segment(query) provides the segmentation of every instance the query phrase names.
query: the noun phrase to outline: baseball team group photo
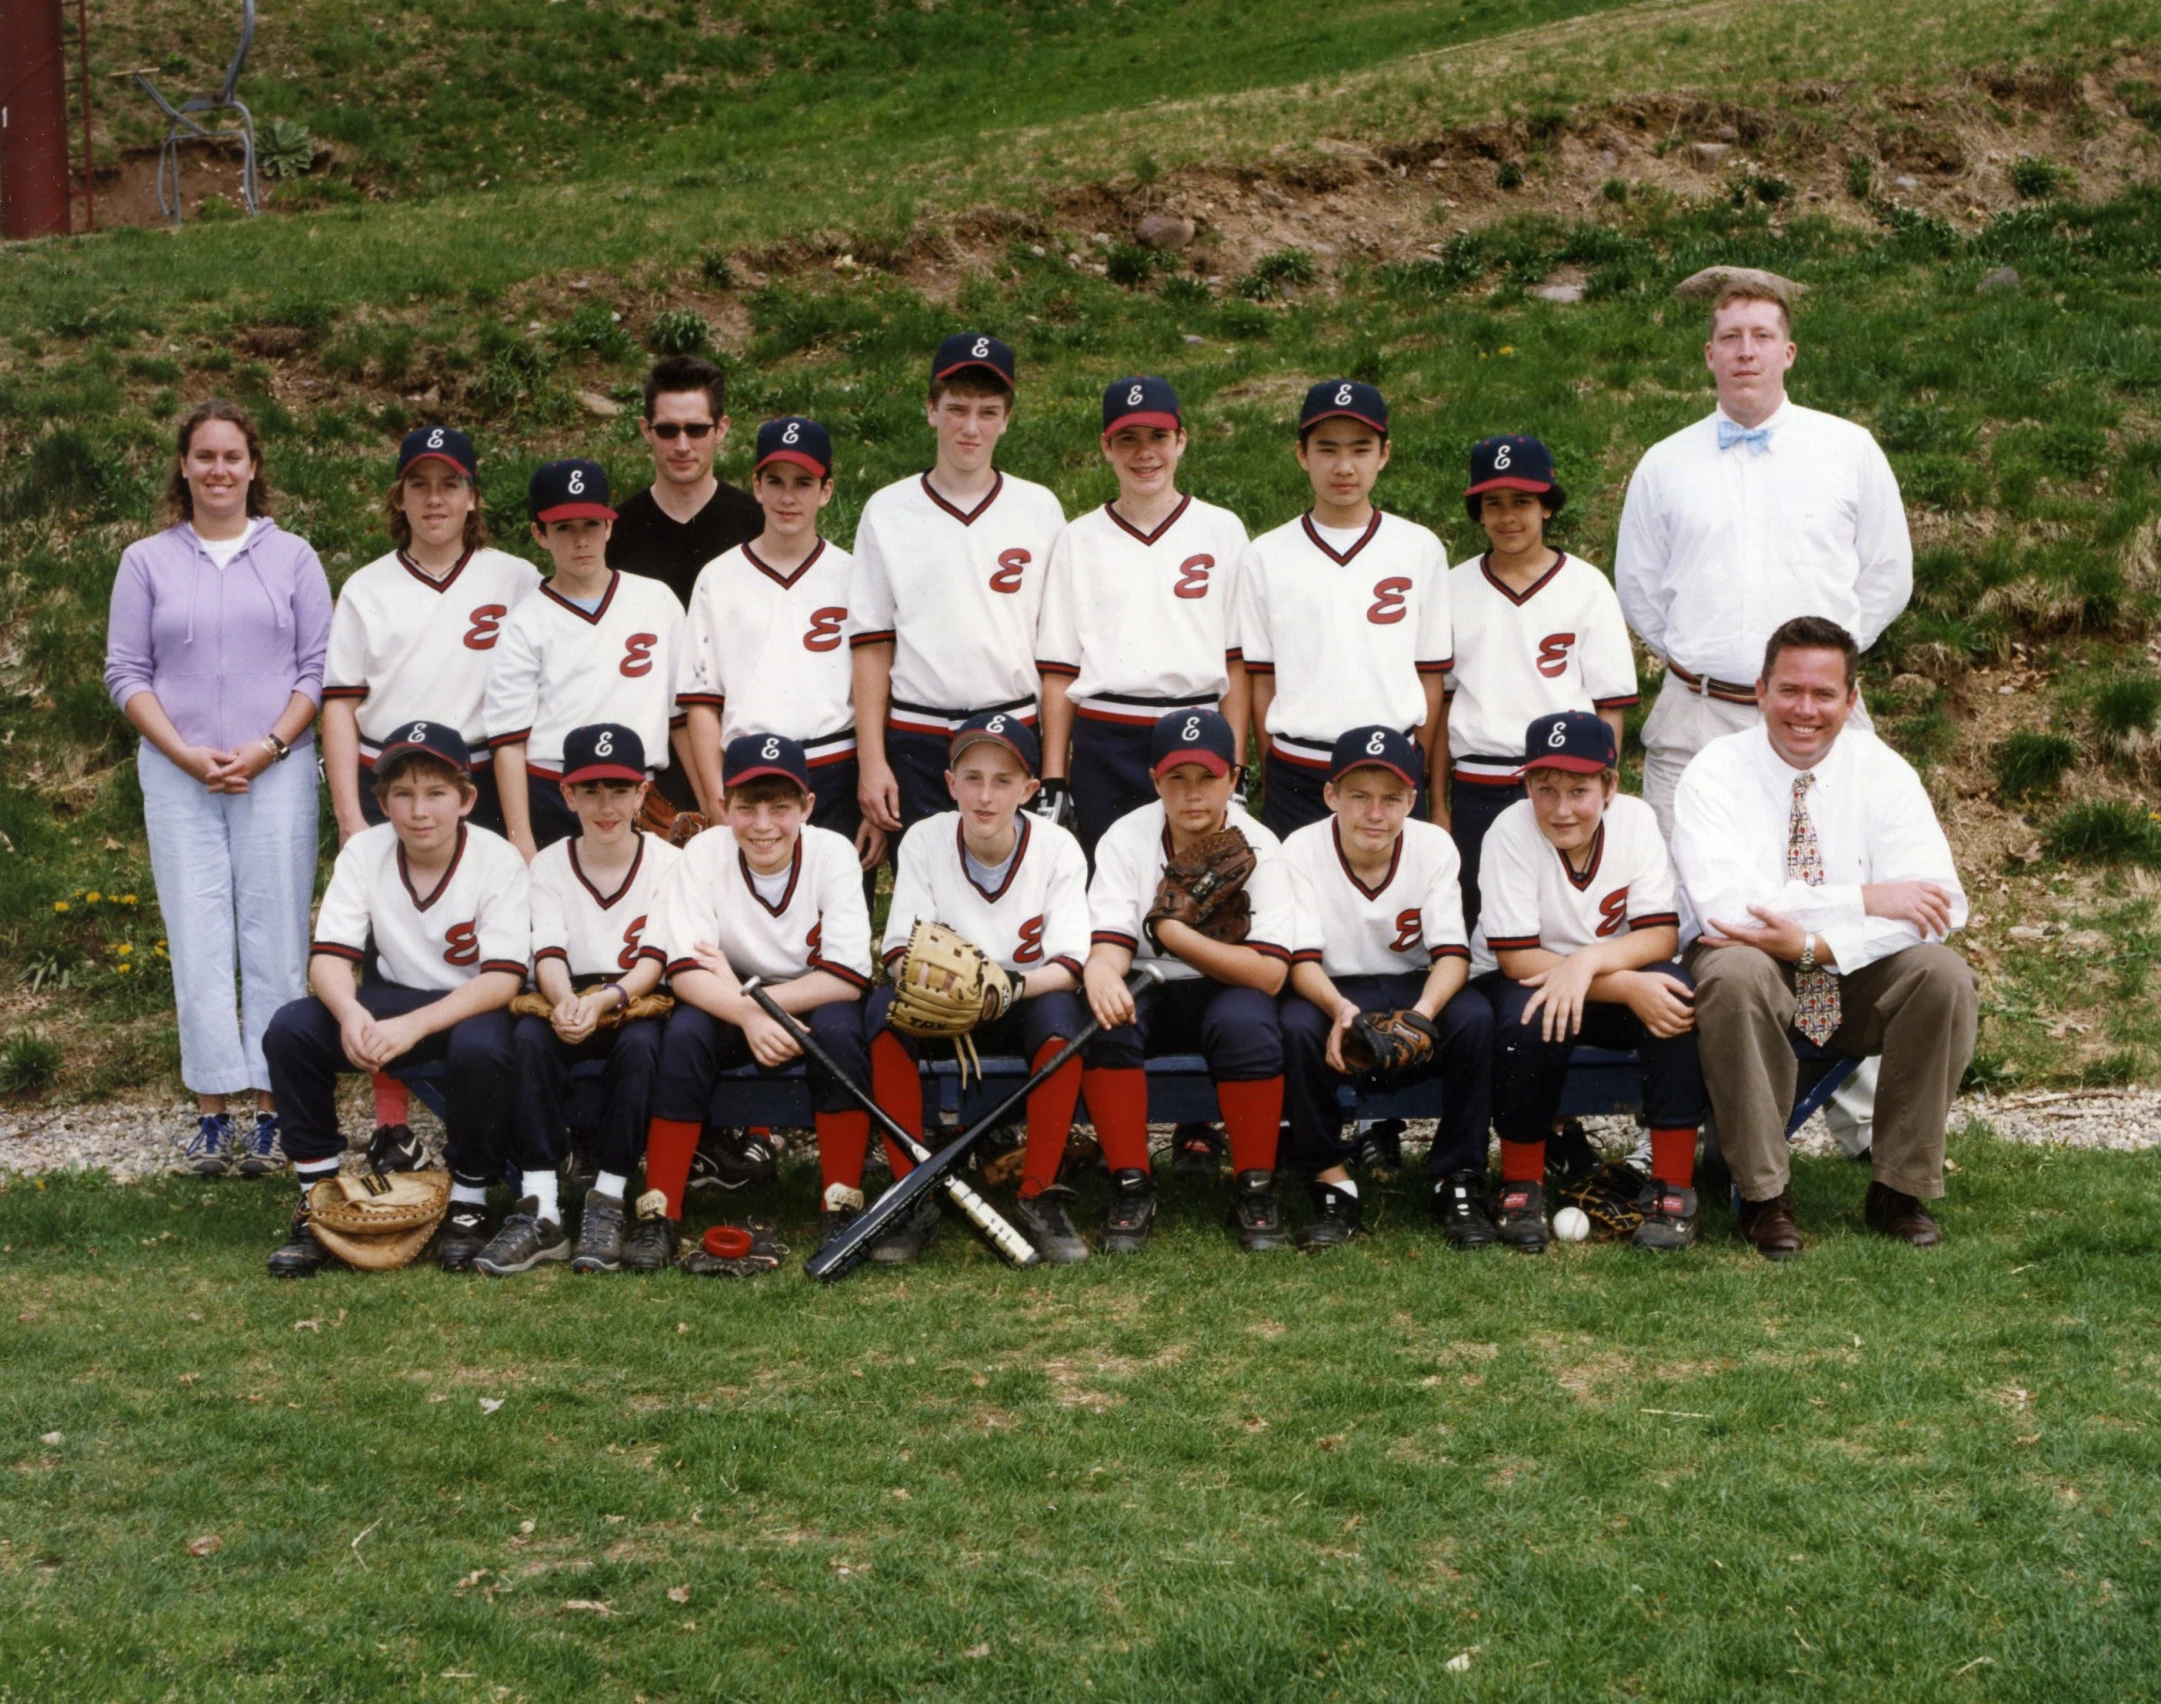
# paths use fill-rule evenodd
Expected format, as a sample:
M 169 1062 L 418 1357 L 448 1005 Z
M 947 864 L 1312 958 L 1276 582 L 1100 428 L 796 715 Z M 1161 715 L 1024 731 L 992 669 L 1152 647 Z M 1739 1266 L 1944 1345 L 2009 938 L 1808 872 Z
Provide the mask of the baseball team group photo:
M 1326 25 L 1299 63 L 1272 2 L 1234 27 L 1254 59 L 1201 71 L 1187 134 L 1122 141 L 1121 30 L 1174 28 L 1175 8 L 1026 29 L 974 0 L 912 22 L 882 12 L 748 67 L 688 24 L 511 15 L 495 86 L 543 91 L 566 53 L 683 66 L 672 119 L 649 134 L 553 92 L 569 153 L 499 109 L 458 120 L 396 31 L 363 52 L 383 96 L 541 160 L 460 179 L 453 152 L 399 157 L 303 75 L 360 51 L 320 7 L 264 24 L 263 99 L 329 140 L 233 208 L 218 140 L 157 169 L 166 233 L 120 228 L 0 247 L 24 314 L 0 358 L 1 676 L 0 1359 L 20 1371 L 0 1571 L 25 1696 L 163 1697 L 208 1662 L 239 1696 L 1002 1696 L 1081 1684 L 1110 1696 L 2135 1696 L 2156 1653 L 2154 1151 L 2161 1138 L 2161 610 L 2159 37 L 2037 0 L 1917 39 L 1849 0 L 1712 20 L 1687 7 L 1549 5 L 1554 27 L 1469 15 Z M 937 56 L 980 38 L 1032 73 L 958 129 Z M 267 1607 L 293 1569 L 295 1628 L 235 1638 L 204 1593 Z M 82 51 L 147 52 L 169 19 L 86 23 Z M 1558 92 L 1592 64 L 1631 66 L 1639 107 Z

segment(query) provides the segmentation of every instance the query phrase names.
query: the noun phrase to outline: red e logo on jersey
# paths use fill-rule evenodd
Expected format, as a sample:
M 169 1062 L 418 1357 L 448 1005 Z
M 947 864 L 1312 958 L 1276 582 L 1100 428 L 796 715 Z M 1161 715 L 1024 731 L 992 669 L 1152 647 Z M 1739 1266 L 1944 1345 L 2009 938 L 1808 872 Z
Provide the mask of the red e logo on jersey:
M 630 923 L 623 933 L 623 949 L 618 958 L 618 967 L 626 972 L 635 968 L 642 942 L 642 933 L 647 924 L 649 914 L 641 914 Z
M 810 625 L 803 638 L 804 649 L 814 652 L 831 652 L 841 645 L 841 628 L 848 612 L 842 607 L 824 607 L 813 612 Z
M 471 625 L 462 640 L 466 648 L 481 651 L 493 649 L 497 642 L 500 622 L 507 612 L 507 606 L 500 604 L 486 604 L 473 608 L 469 617 Z
M 1396 936 L 1389 946 L 1392 952 L 1410 952 L 1418 946 L 1423 935 L 1422 911 L 1417 907 L 1399 913 L 1395 920 Z
M 1536 660 L 1538 673 L 1548 678 L 1558 678 L 1567 668 L 1569 652 L 1577 637 L 1573 632 L 1548 635 L 1539 642 Z
M 446 963 L 461 967 L 470 966 L 478 962 L 480 955 L 476 921 L 466 921 L 451 926 L 445 933 L 446 946 L 443 956 Z
M 1174 596 L 1183 599 L 1203 599 L 1207 594 L 1210 573 L 1216 562 L 1211 555 L 1201 554 L 1190 558 L 1180 565 L 1179 576 L 1172 589 Z
M 651 633 L 638 633 L 630 636 L 626 642 L 626 651 L 620 665 L 620 673 L 627 677 L 641 677 L 650 673 L 652 666 L 651 652 L 659 641 L 659 636 Z
M 1625 886 L 1608 894 L 1600 903 L 1599 909 L 1601 920 L 1596 931 L 1599 938 L 1610 937 L 1620 932 L 1626 923 L 1626 913 L 1629 889 Z
M 806 950 L 814 958 L 819 953 L 822 943 L 822 918 L 814 924 L 805 937 Z
M 1045 918 L 1039 915 L 1028 920 L 1021 925 L 1019 932 L 1019 944 L 1014 956 L 1016 963 L 1039 963 L 1043 956 L 1042 939 L 1046 925 Z
M 1025 549 L 1016 548 L 1004 551 L 998 556 L 999 569 L 989 578 L 988 585 L 993 591 L 1006 594 L 1017 593 L 1021 588 L 1023 572 L 1032 560 L 1031 553 Z
M 1374 602 L 1367 612 L 1367 621 L 1377 625 L 1387 625 L 1401 622 L 1407 614 L 1406 596 L 1413 583 L 1408 577 L 1396 576 L 1383 579 L 1373 586 Z

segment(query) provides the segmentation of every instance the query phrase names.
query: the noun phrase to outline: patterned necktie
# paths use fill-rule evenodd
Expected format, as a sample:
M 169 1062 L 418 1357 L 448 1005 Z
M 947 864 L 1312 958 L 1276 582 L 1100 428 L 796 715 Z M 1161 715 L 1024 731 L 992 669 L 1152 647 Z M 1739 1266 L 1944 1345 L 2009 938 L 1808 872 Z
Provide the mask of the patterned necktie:
M 1822 1047 L 1841 1023 L 1840 984 L 1834 971 L 1818 968 L 1796 972 L 1794 982 L 1797 1004 L 1794 1027 L 1811 1042 Z M 1824 886 L 1825 872 L 1819 842 L 1806 803 L 1806 792 L 1814 779 L 1813 770 L 1799 775 L 1793 783 L 1786 866 L 1787 876 L 1810 886 Z
M 1744 428 L 1730 419 L 1720 417 L 1717 422 L 1718 448 L 1723 452 L 1739 444 L 1748 446 L 1750 455 L 1767 454 L 1771 429 L 1767 426 Z

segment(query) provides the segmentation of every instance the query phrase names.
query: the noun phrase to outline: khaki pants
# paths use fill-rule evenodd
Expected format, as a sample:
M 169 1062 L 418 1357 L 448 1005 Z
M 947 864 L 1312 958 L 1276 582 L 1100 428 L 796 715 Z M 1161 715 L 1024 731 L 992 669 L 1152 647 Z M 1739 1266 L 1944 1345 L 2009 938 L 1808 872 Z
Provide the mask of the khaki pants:
M 1881 1055 L 1881 1091 L 1873 1134 L 1872 1171 L 1876 1180 L 1904 1194 L 1928 1200 L 1942 1196 L 1945 1128 L 1953 1098 L 1976 1043 L 1978 980 L 1964 960 L 1945 946 L 1922 942 L 1840 977 L 1842 1021 L 1827 1046 L 1855 1056 Z M 1721 1147 L 1742 1198 L 1759 1202 L 1781 1194 L 1789 1182 L 1789 1150 L 1784 1128 L 1795 1094 L 1799 1066 L 1792 1050 L 1793 968 L 1750 946 L 1714 947 L 1698 942 L 1684 960 L 1695 979 L 1700 1053 Z

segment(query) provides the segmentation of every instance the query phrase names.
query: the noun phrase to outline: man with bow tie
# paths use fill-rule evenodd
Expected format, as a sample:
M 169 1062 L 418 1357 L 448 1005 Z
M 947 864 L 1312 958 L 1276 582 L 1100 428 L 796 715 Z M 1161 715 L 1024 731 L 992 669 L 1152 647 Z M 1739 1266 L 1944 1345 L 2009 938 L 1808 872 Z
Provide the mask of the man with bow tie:
M 1694 979 L 1700 1057 L 1719 1136 L 1739 1197 L 1741 1233 L 1766 1258 L 1787 1259 L 1802 1248 L 1790 1191 L 1785 1123 L 1798 1077 L 1792 1036 L 1881 1063 L 1865 1220 L 1874 1232 L 1923 1248 L 1941 1239 L 1926 1202 L 1942 1195 L 1946 1117 L 1975 1044 L 1978 996 L 1975 974 L 1944 942 L 1969 913 L 1947 842 L 1917 772 L 1866 729 L 1848 725 L 1857 704 L 1857 643 L 1838 623 L 1807 615 L 1783 623 L 1768 639 L 1754 693 L 1762 714 L 1756 726 L 1712 740 L 1687 768 L 1675 795 L 1672 852 L 1680 880 L 1684 960 Z

